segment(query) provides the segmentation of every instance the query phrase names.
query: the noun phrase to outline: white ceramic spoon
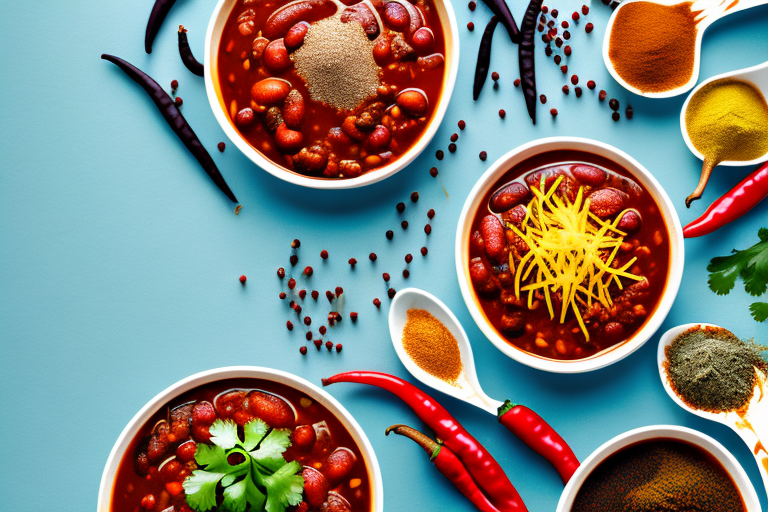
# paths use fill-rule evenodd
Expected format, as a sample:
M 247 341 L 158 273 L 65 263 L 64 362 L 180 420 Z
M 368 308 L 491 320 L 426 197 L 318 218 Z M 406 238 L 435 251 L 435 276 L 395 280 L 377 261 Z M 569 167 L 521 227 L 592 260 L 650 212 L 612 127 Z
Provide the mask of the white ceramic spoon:
M 700 70 L 702 36 L 707 28 L 716 21 L 730 14 L 759 5 L 768 4 L 768 0 L 696 0 L 691 7 L 692 12 L 701 11 L 696 17 L 697 27 L 694 64 L 691 76 L 687 83 L 677 88 L 662 92 L 643 92 L 626 82 L 615 69 L 609 55 L 609 45 L 614 22 L 621 9 L 636 1 L 651 2 L 662 5 L 678 5 L 686 0 L 623 0 L 615 10 L 607 23 L 603 44 L 603 57 L 606 67 L 615 80 L 626 89 L 636 94 L 651 98 L 665 98 L 677 96 L 690 90 L 697 82 Z
M 499 409 L 508 403 L 489 398 L 482 389 L 477 378 L 471 346 L 465 331 L 453 313 L 438 299 L 427 292 L 414 288 L 409 288 L 398 291 L 390 306 L 389 317 L 390 334 L 396 353 L 408 371 L 423 384 L 480 408 L 498 417 Z M 463 369 L 454 386 L 428 373 L 419 367 L 406 352 L 403 346 L 402 335 L 409 309 L 420 309 L 428 311 L 448 329 L 457 341 L 459 347 Z M 537 436 L 544 436 L 544 429 L 551 430 L 550 426 L 533 411 L 523 406 L 515 406 L 498 420 L 526 444 L 553 464 L 566 484 L 580 463 L 572 451 L 561 437 L 553 431 L 547 440 L 548 446 L 543 448 Z M 528 416 L 529 421 L 525 426 L 512 418 L 517 413 Z M 538 433 L 534 432 L 537 426 L 542 430 Z
M 749 447 L 755 458 L 767 493 L 768 493 L 768 386 L 765 375 L 758 371 L 758 383 L 755 388 L 752 399 L 744 413 L 740 414 L 736 412 L 712 413 L 692 408 L 683 402 L 670 386 L 664 364 L 666 360 L 666 348 L 682 333 L 693 328 L 711 327 L 721 329 L 719 326 L 703 323 L 693 323 L 675 327 L 669 330 L 661 336 L 657 355 L 659 372 L 664 388 L 673 401 L 686 410 L 700 417 L 727 425 L 736 432 Z

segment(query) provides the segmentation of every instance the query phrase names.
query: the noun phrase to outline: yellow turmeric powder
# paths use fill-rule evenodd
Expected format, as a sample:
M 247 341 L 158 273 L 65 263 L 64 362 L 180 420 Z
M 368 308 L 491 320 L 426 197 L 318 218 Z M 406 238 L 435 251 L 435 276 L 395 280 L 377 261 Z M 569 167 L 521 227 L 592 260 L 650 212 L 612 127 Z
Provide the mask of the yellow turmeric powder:
M 701 197 L 713 168 L 722 161 L 749 161 L 760 157 L 768 152 L 768 106 L 761 92 L 751 84 L 743 81 L 726 78 L 709 83 L 696 92 L 689 103 L 684 116 L 689 137 L 694 147 L 705 156 L 701 177 L 696 190 L 686 200 L 686 206 L 690 206 L 691 202 Z

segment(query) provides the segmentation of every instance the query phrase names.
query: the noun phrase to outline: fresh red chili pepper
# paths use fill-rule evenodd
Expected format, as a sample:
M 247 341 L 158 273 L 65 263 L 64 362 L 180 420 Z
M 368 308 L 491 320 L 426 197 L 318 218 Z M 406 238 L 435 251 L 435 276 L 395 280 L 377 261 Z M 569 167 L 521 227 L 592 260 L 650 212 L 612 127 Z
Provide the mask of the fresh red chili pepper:
M 498 409 L 498 421 L 533 450 L 552 464 L 558 472 L 564 483 L 568 482 L 580 464 L 577 458 L 569 446 L 555 430 L 535 412 L 527 407 L 507 401 Z
M 767 162 L 753 172 L 728 192 L 711 204 L 704 214 L 683 228 L 684 238 L 692 238 L 706 235 L 735 220 L 746 213 L 768 196 L 768 164 Z
M 392 432 L 412 439 L 430 455 L 430 459 L 438 470 L 482 512 L 499 512 L 481 491 L 459 459 L 447 448 L 438 443 L 419 431 L 405 425 L 392 425 L 385 431 L 386 435 Z
M 340 382 L 350 382 L 375 386 L 391 392 L 406 403 L 436 434 L 444 443 L 463 463 L 469 472 L 491 501 L 501 511 L 527 511 L 524 503 L 499 464 L 490 454 L 450 413 L 431 397 L 413 385 L 397 377 L 385 373 L 366 371 L 340 373 L 322 381 L 324 386 Z

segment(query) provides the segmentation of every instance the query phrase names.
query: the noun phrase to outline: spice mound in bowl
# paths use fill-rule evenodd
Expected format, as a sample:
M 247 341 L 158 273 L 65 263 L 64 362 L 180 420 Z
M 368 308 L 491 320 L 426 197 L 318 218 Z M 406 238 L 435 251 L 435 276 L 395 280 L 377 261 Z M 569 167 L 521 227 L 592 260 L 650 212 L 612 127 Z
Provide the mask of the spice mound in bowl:
M 665 348 L 666 359 L 664 364 L 669 384 L 678 396 L 689 406 L 695 409 L 716 413 L 741 410 L 749 405 L 756 387 L 759 383 L 758 371 L 762 373 L 764 379 L 768 365 L 761 355 L 761 351 L 767 351 L 768 347 L 761 347 L 750 341 L 743 341 L 726 329 L 711 326 L 703 327 L 696 326 L 677 336 L 670 345 Z
M 337 0 L 280 0 L 268 3 L 235 0 L 221 3 L 209 29 L 209 76 L 205 81 L 215 114 L 233 140 L 254 162 L 282 179 L 320 188 L 346 188 L 318 185 L 324 181 L 357 180 L 361 185 L 379 179 L 386 169 L 395 172 L 412 160 L 428 142 L 444 114 L 455 78 L 457 60 L 453 55 L 453 15 L 450 6 L 439 0 L 425 0 L 416 4 L 403 0 L 376 2 L 343 3 Z

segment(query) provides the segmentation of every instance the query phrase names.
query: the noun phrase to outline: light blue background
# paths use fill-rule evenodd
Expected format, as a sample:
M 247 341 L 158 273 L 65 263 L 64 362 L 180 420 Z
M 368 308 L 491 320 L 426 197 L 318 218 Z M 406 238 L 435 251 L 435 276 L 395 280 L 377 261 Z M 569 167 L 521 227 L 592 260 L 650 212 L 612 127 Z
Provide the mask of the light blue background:
M 462 1 L 455 5 L 461 40 L 461 64 L 456 89 L 442 127 L 424 154 L 404 171 L 382 183 L 352 192 L 320 192 L 291 186 L 256 168 L 230 144 L 224 155 L 214 149 L 224 137 L 209 108 L 202 81 L 185 70 L 177 54 L 176 27 L 183 22 L 199 59 L 213 0 L 180 0 L 170 13 L 149 56 L 143 52 L 143 35 L 152 1 L 0 2 L 0 465 L 0 511 L 84 511 L 94 506 L 104 461 L 122 428 L 146 401 L 173 382 L 201 370 L 236 364 L 269 366 L 296 373 L 318 384 L 321 377 L 351 369 L 376 369 L 409 378 L 391 346 L 386 321 L 388 306 L 381 272 L 392 273 L 394 287 L 417 286 L 434 293 L 454 310 L 473 342 L 480 381 L 490 396 L 526 402 L 556 427 L 582 459 L 613 436 L 635 427 L 665 423 L 689 426 L 714 436 L 736 455 L 767 505 L 754 460 L 734 432 L 681 411 L 664 393 L 654 365 L 658 335 L 632 356 L 610 368 L 584 375 L 560 376 L 535 371 L 502 356 L 476 328 L 459 294 L 454 265 L 454 233 L 461 206 L 474 182 L 493 161 L 517 145 L 548 135 L 575 135 L 602 140 L 630 153 L 655 175 L 675 202 L 685 225 L 746 174 L 747 168 L 717 169 L 702 201 L 687 211 L 682 203 L 697 181 L 701 163 L 688 152 L 679 133 L 679 111 L 684 98 L 645 101 L 622 90 L 608 75 L 599 53 L 609 10 L 598 1 L 574 34 L 570 69 L 585 81 L 594 79 L 624 106 L 631 100 L 636 118 L 613 123 L 608 107 L 587 90 L 581 99 L 559 92 L 565 78 L 537 45 L 538 90 L 549 98 L 534 128 L 526 116 L 521 91 L 511 86 L 517 72 L 517 53 L 501 29 L 496 32 L 491 69 L 502 74 L 498 91 L 487 84 L 478 103 L 471 102 L 471 86 L 480 35 L 491 14 L 481 3 L 473 14 Z M 407 440 L 383 436 L 385 427 L 400 422 L 422 426 L 406 407 L 382 391 L 355 385 L 337 385 L 328 389 L 357 417 L 376 450 L 384 477 L 386 510 L 470 511 L 470 504 L 432 468 L 423 453 Z M 767 225 L 768 200 L 747 215 L 716 234 L 686 242 L 685 274 L 677 301 L 661 330 L 686 322 L 703 321 L 724 325 L 740 335 L 768 342 L 768 329 L 750 319 L 742 284 L 727 298 L 709 292 L 705 267 L 711 257 L 754 244 L 758 227 Z M 345 320 L 330 338 L 345 345 L 343 352 L 299 354 L 303 330 L 285 331 L 289 310 L 277 297 L 281 287 L 274 270 L 288 263 L 292 238 L 301 238 L 300 267 L 314 265 L 311 290 L 344 286 L 347 308 L 361 313 L 356 326 Z M 498 458 L 532 511 L 553 511 L 563 486 L 554 470 L 480 410 L 438 394 L 439 398 Z M 143 91 L 98 56 L 104 52 L 120 55 L 149 73 L 165 86 L 177 78 L 185 115 L 215 159 L 244 208 L 239 216 L 176 138 Z M 704 36 L 701 79 L 768 59 L 768 7 L 759 7 L 718 22 Z M 467 120 L 455 153 L 436 163 L 434 152 L 446 147 L 459 119 Z M 437 211 L 426 260 L 417 253 L 427 239 L 422 230 L 429 207 Z M 405 200 L 411 228 L 403 233 L 394 205 Z M 305 309 L 317 322 L 328 312 L 323 299 Z M 407 251 L 416 255 L 407 284 L 400 275 Z M 561 20 L 582 3 L 560 1 Z M 513 0 L 509 2 L 519 22 L 527 2 Z M 353 255 L 361 262 L 352 273 L 345 261 Z M 414 189 L 422 195 L 416 206 L 407 201 Z M 384 298 L 380 312 L 371 305 L 374 295 Z M 586 20 L 596 24 L 591 36 L 582 31 Z M 439 178 L 430 178 L 428 168 L 438 163 Z M 327 263 L 318 258 L 321 248 L 331 252 Z M 388 228 L 397 233 L 393 243 L 383 237 Z M 380 256 L 373 266 L 366 257 L 372 250 Z M 561 112 L 554 122 L 547 112 L 552 106 Z M 243 273 L 249 277 L 245 288 L 236 279 Z M 486 163 L 477 158 L 480 150 L 489 152 Z M 464 28 L 470 19 L 477 25 L 473 33 Z

